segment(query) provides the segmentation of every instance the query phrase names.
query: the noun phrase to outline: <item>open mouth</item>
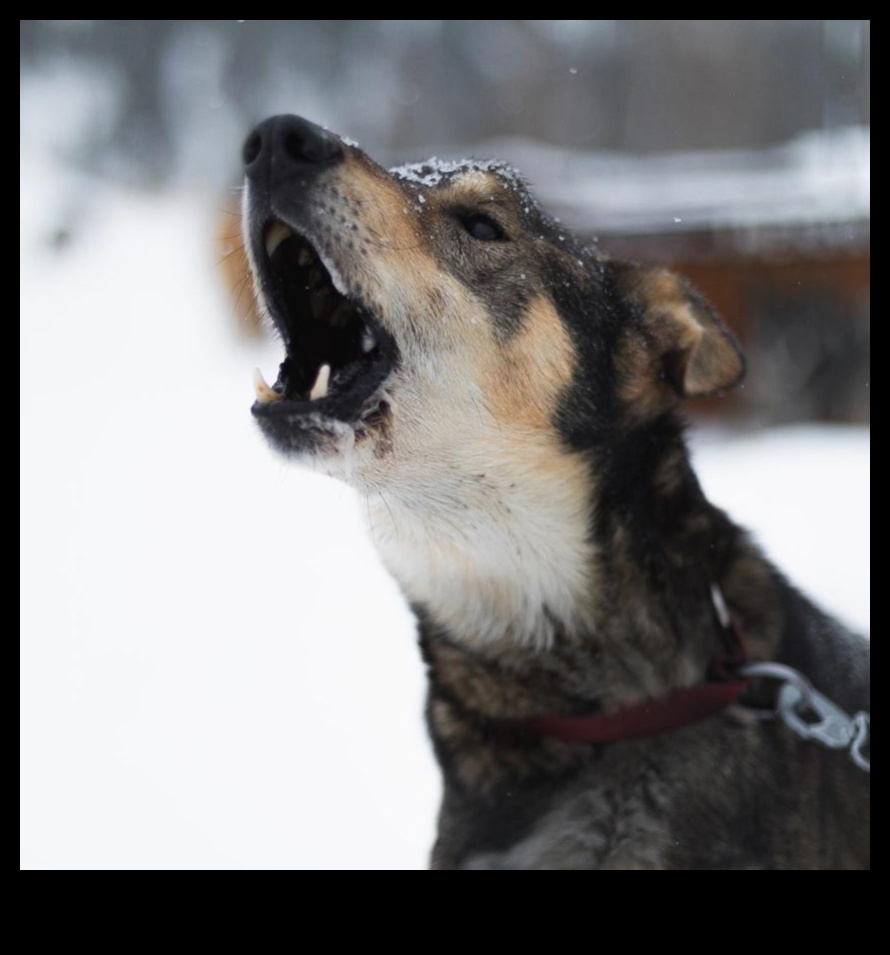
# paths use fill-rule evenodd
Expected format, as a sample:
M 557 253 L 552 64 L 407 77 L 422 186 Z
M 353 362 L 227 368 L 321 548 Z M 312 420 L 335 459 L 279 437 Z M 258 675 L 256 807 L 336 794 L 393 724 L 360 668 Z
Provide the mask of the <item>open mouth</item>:
M 312 244 L 279 219 L 271 219 L 263 229 L 263 244 L 255 256 L 268 309 L 287 349 L 274 384 L 268 385 L 259 371 L 255 373 L 256 400 L 251 411 L 258 419 L 311 417 L 314 422 L 326 418 L 354 425 L 381 412 L 382 387 L 397 363 L 397 351 L 394 340 L 368 310 L 339 291 Z

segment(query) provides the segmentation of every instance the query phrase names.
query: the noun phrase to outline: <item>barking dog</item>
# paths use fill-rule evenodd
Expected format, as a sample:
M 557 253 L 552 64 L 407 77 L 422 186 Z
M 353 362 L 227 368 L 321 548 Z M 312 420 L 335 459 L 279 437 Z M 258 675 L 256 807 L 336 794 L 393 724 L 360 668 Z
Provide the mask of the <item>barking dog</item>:
M 253 415 L 275 449 L 350 483 L 365 498 L 374 542 L 416 612 L 430 679 L 428 725 L 445 780 L 433 869 L 856 869 L 869 867 L 869 777 L 850 759 L 848 736 L 830 749 L 802 736 L 823 725 L 806 710 L 821 707 L 797 674 L 775 681 L 739 668 L 740 656 L 792 666 L 848 714 L 868 709 L 868 646 L 828 619 L 788 584 L 737 526 L 705 499 L 690 466 L 676 408 L 682 399 L 724 391 L 740 381 L 745 367 L 737 344 L 704 300 L 671 272 L 603 259 L 548 219 L 513 169 L 497 162 L 428 163 L 385 171 L 355 146 L 297 117 L 273 117 L 256 128 L 245 145 L 244 233 L 259 305 L 280 333 L 286 353 L 273 386 L 258 377 Z M 791 716 L 784 722 L 755 716 L 778 707 Z M 864 716 L 859 718 L 855 751 L 860 762 Z

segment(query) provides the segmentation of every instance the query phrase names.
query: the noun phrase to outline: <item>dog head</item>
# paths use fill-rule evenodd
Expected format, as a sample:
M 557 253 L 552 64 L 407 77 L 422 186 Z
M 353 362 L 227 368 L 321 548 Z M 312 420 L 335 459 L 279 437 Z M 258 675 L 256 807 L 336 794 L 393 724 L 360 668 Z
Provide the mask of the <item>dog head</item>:
M 286 354 L 272 387 L 259 378 L 253 414 L 274 447 L 350 483 L 367 498 L 372 534 L 410 598 L 466 639 L 547 641 L 555 626 L 578 627 L 593 611 L 598 544 L 592 526 L 602 468 L 601 456 L 669 413 L 681 397 L 718 393 L 740 379 L 744 365 L 734 340 L 704 301 L 668 271 L 605 261 L 544 214 L 515 170 L 498 162 L 424 163 L 386 171 L 355 146 L 300 118 L 283 116 L 261 123 L 245 144 L 244 231 L 258 302 L 282 338 Z

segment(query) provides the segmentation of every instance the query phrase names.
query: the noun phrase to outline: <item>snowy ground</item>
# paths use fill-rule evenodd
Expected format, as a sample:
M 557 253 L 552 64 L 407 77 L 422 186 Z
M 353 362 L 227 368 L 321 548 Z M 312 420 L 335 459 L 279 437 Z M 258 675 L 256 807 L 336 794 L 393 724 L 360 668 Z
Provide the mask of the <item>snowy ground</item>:
M 250 423 L 251 368 L 275 369 L 276 346 L 235 344 L 209 237 L 217 212 L 198 202 L 107 193 L 70 248 L 52 253 L 44 240 L 57 226 L 61 180 L 35 158 L 22 166 L 21 331 L 21 440 L 22 868 L 38 869 L 423 869 L 433 831 L 439 783 L 422 728 L 422 675 L 409 614 L 369 546 L 351 493 L 314 475 L 292 471 L 269 453 Z M 753 529 L 796 581 L 859 628 L 869 625 L 869 435 L 863 430 L 809 428 L 741 438 L 714 432 L 697 437 L 697 457 L 710 495 Z

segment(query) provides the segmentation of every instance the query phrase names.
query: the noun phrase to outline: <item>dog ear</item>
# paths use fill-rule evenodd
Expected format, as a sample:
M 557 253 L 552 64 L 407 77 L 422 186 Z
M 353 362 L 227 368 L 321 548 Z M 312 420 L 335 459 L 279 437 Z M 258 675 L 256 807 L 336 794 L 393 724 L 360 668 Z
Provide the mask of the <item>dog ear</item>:
M 738 342 L 713 309 L 682 277 L 663 268 L 616 262 L 608 264 L 619 296 L 630 305 L 637 320 L 623 354 L 624 371 L 629 375 L 628 386 L 629 396 L 648 394 L 650 404 L 655 394 L 668 390 L 678 397 L 704 397 L 728 390 L 740 382 L 745 372 L 745 361 Z

